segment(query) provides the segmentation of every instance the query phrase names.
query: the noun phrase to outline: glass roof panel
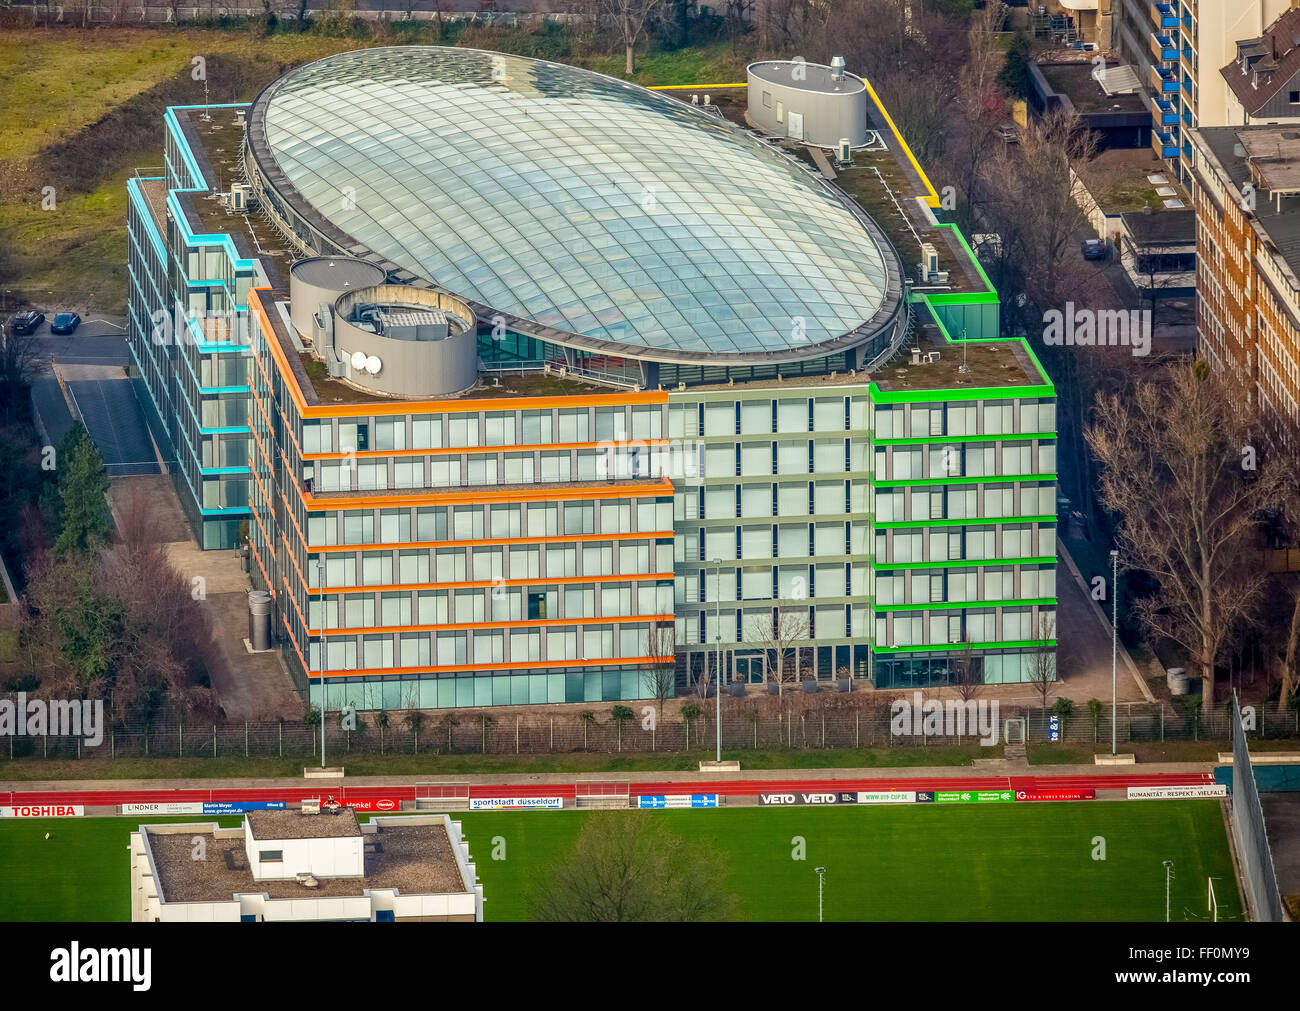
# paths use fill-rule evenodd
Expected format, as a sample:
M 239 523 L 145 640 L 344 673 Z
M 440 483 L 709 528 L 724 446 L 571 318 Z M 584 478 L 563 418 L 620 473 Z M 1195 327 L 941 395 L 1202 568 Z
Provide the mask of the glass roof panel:
M 836 338 L 870 320 L 885 300 L 887 265 L 872 236 L 827 186 L 790 159 L 748 134 L 692 106 L 614 79 L 542 61 L 459 48 L 405 47 L 340 54 L 291 72 L 271 90 L 264 117 L 270 156 L 317 214 L 388 260 L 458 295 L 538 323 L 647 350 L 714 353 L 783 351 Z M 803 319 L 803 339 L 792 338 L 795 318 Z

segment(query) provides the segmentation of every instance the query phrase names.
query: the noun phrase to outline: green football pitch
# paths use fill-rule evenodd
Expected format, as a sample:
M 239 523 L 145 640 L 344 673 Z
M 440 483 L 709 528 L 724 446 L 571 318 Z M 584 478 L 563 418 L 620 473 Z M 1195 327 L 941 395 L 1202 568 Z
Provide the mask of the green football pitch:
M 1220 919 L 1240 919 L 1241 912 L 1219 803 L 1208 800 L 1063 803 L 646 811 L 641 816 L 662 820 L 690 845 L 716 850 L 725 856 L 728 888 L 739 900 L 739 918 L 750 920 L 815 920 L 817 916 L 817 866 L 824 866 L 826 920 L 1084 920 L 1159 921 L 1165 916 L 1165 859 L 1174 861 L 1170 917 L 1175 920 L 1207 920 L 1207 877 L 1214 877 Z M 0 823 L 0 918 L 8 920 L 120 920 L 128 917 L 128 836 L 140 819 L 6 820 Z M 471 812 L 460 815 L 484 890 L 488 921 L 526 920 L 525 890 L 565 857 L 585 819 L 603 817 L 603 812 Z M 201 819 L 235 827 L 239 818 Z M 149 821 L 196 821 L 192 817 Z

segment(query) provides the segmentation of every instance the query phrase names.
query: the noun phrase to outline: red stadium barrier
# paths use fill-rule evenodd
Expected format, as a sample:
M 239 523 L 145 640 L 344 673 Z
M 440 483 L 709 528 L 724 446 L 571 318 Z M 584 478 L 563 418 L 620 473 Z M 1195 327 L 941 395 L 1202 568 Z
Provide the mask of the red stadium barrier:
M 625 789 L 632 795 L 653 795 L 685 792 L 744 797 L 773 792 L 886 791 L 1013 790 L 1031 793 L 1080 791 L 1123 790 L 1132 786 L 1173 786 L 1213 784 L 1211 773 L 1138 773 L 1054 776 L 969 777 L 839 778 L 776 780 L 732 780 L 617 783 L 619 793 Z M 293 804 L 318 793 L 331 793 L 339 799 L 392 798 L 413 802 L 418 794 L 415 786 L 354 786 L 320 787 L 307 784 L 290 788 L 256 788 L 108 790 L 62 790 L 0 793 L 1 806 L 56 804 L 104 807 L 132 803 L 170 803 L 230 801 L 285 801 Z M 559 796 L 571 801 L 577 797 L 579 784 L 520 784 L 502 783 L 470 786 L 469 797 L 515 796 L 520 797 Z M 594 783 L 582 782 L 583 795 L 589 795 Z M 420 785 L 426 796 L 430 784 Z

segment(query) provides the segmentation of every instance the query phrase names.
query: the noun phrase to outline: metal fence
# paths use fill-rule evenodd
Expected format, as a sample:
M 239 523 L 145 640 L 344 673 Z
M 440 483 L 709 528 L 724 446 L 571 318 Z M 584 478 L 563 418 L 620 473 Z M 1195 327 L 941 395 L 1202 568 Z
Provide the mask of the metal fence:
M 1231 803 L 1231 822 L 1249 906 L 1249 919 L 1266 922 L 1283 922 L 1282 902 L 1244 726 L 1235 695 L 1232 702 L 1233 756 L 1233 785 Z
M 609 706 L 590 710 L 588 718 L 571 709 L 560 712 L 483 711 L 425 712 L 413 720 L 407 713 L 360 712 L 355 730 L 342 729 L 336 713 L 327 714 L 326 756 L 397 754 L 500 754 L 684 752 L 714 750 L 717 741 L 713 699 L 700 703 L 700 716 L 690 720 L 675 716 L 658 719 L 654 706 L 633 702 L 631 719 L 616 721 Z M 1030 747 L 1053 740 L 1087 749 L 1107 745 L 1111 737 L 1110 707 L 1094 718 L 1086 711 L 1055 717 L 1040 708 L 976 700 L 984 715 L 957 725 L 952 721 L 897 714 L 881 697 L 824 695 L 784 700 L 722 700 L 723 748 L 729 751 L 756 749 L 926 748 L 1003 742 L 1007 720 L 1023 720 Z M 0 738 L 0 758 L 219 757 L 313 757 L 319 754 L 320 725 L 299 721 L 201 723 L 160 717 L 149 724 L 129 724 L 103 730 L 103 740 L 92 747 L 84 738 L 67 736 L 9 736 Z M 1167 704 L 1122 704 L 1117 712 L 1116 735 L 1120 742 L 1230 740 L 1233 716 L 1225 709 L 1204 714 L 1185 712 Z M 1300 737 L 1298 712 L 1278 713 L 1273 708 L 1256 710 L 1257 739 Z

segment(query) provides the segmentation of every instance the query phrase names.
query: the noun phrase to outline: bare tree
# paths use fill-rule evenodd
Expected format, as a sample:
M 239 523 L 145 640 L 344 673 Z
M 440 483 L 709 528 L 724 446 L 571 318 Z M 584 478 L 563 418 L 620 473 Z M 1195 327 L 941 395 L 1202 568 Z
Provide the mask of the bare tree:
M 1046 710 L 1049 697 L 1057 678 L 1056 635 L 1056 622 L 1053 613 L 1040 611 L 1036 619 L 1033 637 L 1034 644 L 1028 658 L 1028 682 L 1039 697 L 1041 707 Z
M 634 57 L 635 47 L 645 34 L 647 23 L 660 7 L 662 0 L 601 0 L 605 15 L 614 22 L 617 33 L 625 48 L 626 63 L 625 69 L 628 76 L 634 73 Z
M 1098 395 L 1094 423 L 1086 431 L 1087 442 L 1102 465 L 1100 491 L 1103 504 L 1121 517 L 1117 535 L 1127 563 L 1147 571 L 1157 583 L 1155 593 L 1136 599 L 1137 615 L 1149 633 L 1181 644 L 1202 674 L 1204 706 L 1213 704 L 1215 668 L 1229 630 L 1252 613 L 1268 576 L 1251 547 L 1260 510 L 1278 506 L 1286 475 L 1285 466 L 1257 449 L 1250 433 L 1258 424 L 1244 402 L 1235 399 L 1202 361 L 1168 367 L 1155 379 L 1142 379 L 1128 395 Z
M 963 647 L 954 658 L 951 676 L 951 687 L 963 703 L 977 698 L 983 687 L 982 677 L 977 670 L 971 642 L 967 639 L 963 643 Z
M 749 622 L 749 643 L 766 651 L 768 678 L 778 684 L 778 695 L 783 695 L 784 685 L 787 681 L 793 684 L 798 675 L 799 650 L 797 644 L 810 639 L 810 624 L 807 612 L 788 609 L 773 609 L 770 614 L 755 616 Z
M 653 660 L 645 676 L 645 682 L 657 704 L 659 721 L 663 719 L 663 702 L 674 696 L 676 691 L 676 630 L 673 622 L 651 623 L 648 632 L 648 654 Z
M 718 853 L 707 847 L 690 846 L 668 829 L 665 822 L 628 812 L 602 812 L 586 821 L 567 859 L 560 862 L 551 878 L 533 889 L 529 897 L 531 919 L 541 922 L 683 922 L 726 919 L 735 908 L 735 898 L 720 886 L 727 876 Z

